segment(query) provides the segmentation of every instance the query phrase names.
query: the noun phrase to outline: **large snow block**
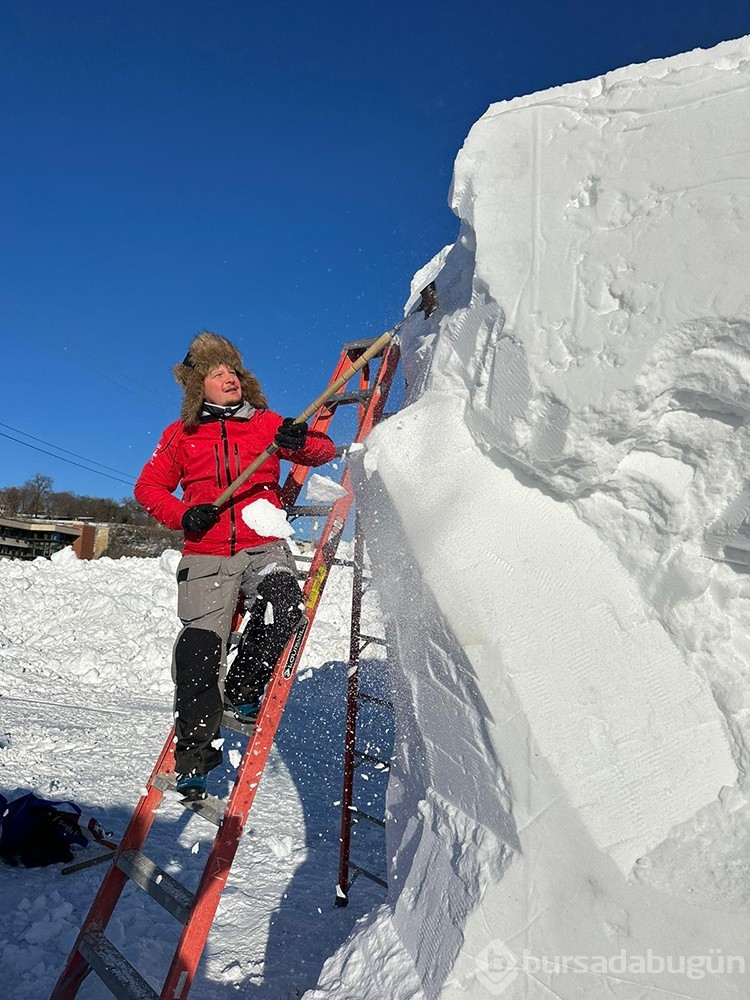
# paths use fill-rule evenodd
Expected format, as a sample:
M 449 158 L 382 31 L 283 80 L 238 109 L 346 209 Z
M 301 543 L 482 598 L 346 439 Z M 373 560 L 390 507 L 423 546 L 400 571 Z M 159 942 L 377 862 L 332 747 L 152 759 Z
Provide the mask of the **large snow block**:
M 716 525 L 730 521 L 750 477 L 750 147 L 750 40 L 744 39 L 490 107 L 457 157 L 451 200 L 462 225 L 458 240 L 414 277 L 411 300 L 430 279 L 436 281 L 441 307 L 429 320 L 414 316 L 402 330 L 408 406 L 370 435 L 359 483 L 370 548 L 396 646 L 397 758 L 389 791 L 390 904 L 332 958 L 315 997 L 375 997 L 351 958 L 387 940 L 390 958 L 377 977 L 393 997 L 440 997 L 577 998 L 736 998 L 747 993 L 750 881 L 746 855 L 750 761 L 750 575 L 716 558 Z
M 464 700 L 477 712 L 482 701 L 495 725 L 507 717 L 510 705 L 523 712 L 539 754 L 550 763 L 596 847 L 607 853 L 625 874 L 674 827 L 717 798 L 722 786 L 735 784 L 737 774 L 723 720 L 705 680 L 690 668 L 666 629 L 650 616 L 632 579 L 605 543 L 565 504 L 520 480 L 477 448 L 462 418 L 462 400 L 429 394 L 383 429 L 367 455 L 390 496 L 423 578 L 450 629 L 476 670 L 478 698 Z M 421 683 L 413 682 L 418 729 L 458 759 L 460 770 L 467 741 L 457 740 L 459 721 L 432 725 L 442 707 L 439 699 L 434 708 Z M 410 471 L 428 466 L 437 449 L 441 450 L 441 476 L 427 489 Z M 523 746 L 522 772 L 513 784 L 515 807 L 535 761 Z M 487 788 L 497 789 L 497 781 L 487 780 L 465 807 L 477 813 Z M 415 669 L 413 660 L 400 657 L 407 673 Z

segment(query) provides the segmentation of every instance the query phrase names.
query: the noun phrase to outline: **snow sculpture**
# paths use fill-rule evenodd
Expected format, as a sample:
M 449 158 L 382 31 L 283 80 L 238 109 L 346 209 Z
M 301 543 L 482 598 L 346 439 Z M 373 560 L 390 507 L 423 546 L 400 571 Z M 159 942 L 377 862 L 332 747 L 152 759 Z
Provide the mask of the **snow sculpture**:
M 492 106 L 471 131 L 456 161 L 451 201 L 462 223 L 458 240 L 414 278 L 414 293 L 435 277 L 442 309 L 427 322 L 417 316 L 405 327 L 404 356 L 409 405 L 370 436 L 359 490 L 368 514 L 368 540 L 398 653 L 394 679 L 398 731 L 389 795 L 390 898 L 328 963 L 313 997 L 541 998 L 735 997 L 747 990 L 750 878 L 747 862 L 750 689 L 748 682 L 750 575 L 718 559 L 705 534 L 741 496 L 750 475 L 750 67 L 750 38 Z

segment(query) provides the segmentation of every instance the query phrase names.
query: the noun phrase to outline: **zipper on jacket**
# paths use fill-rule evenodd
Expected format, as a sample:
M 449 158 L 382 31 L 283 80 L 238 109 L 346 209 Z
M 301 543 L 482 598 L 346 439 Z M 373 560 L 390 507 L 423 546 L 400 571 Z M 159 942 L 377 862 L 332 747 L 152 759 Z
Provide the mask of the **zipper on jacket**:
M 228 485 L 231 481 L 231 472 L 229 446 L 228 436 L 226 428 L 226 422 L 224 418 L 220 418 L 220 422 L 223 445 L 225 467 Z M 236 529 L 234 495 L 229 501 L 230 527 L 230 554 L 234 556 L 236 549 Z
M 221 470 L 219 450 L 218 444 L 214 445 L 215 465 L 215 476 L 218 489 L 223 490 L 223 485 L 221 477 Z

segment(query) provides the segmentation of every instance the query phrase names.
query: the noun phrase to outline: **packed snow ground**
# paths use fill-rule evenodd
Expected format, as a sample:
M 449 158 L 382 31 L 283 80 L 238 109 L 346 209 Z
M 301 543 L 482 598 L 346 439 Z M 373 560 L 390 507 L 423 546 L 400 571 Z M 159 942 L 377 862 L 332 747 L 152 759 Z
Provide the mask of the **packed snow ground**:
M 177 632 L 175 569 L 179 553 L 167 552 L 159 559 L 129 559 L 80 562 L 67 549 L 49 561 L 0 561 L 0 791 L 11 799 L 29 790 L 53 801 L 71 799 L 117 834 L 121 835 L 170 728 L 172 691 L 169 669 L 172 643 Z M 315 985 L 322 963 L 346 937 L 356 919 L 383 899 L 382 890 L 362 879 L 354 886 L 347 909 L 333 907 L 337 877 L 351 573 L 334 567 L 267 767 L 192 992 L 200 1000 L 259 996 L 288 1000 Z M 0 866 L 0 975 L 16 1000 L 40 1000 L 50 993 L 103 875 L 101 866 L 64 876 L 59 865 L 35 870 Z M 128 885 L 107 933 L 159 990 L 177 939 L 178 923 L 141 891 Z M 196 884 L 215 830 L 166 796 L 147 844 L 147 854 L 190 887 Z M 244 740 L 228 732 L 224 766 L 211 774 L 213 792 L 226 796 Z M 357 827 L 354 848 L 384 874 L 383 839 Z M 361 805 L 383 814 L 383 777 L 372 769 Z M 373 715 L 362 732 L 372 734 L 375 751 L 388 753 L 388 721 Z M 92 975 L 79 992 L 82 1000 L 111 1000 L 111 993 Z M 382 693 L 383 660 L 364 663 L 364 676 Z M 376 634 L 379 618 L 369 598 L 365 603 L 365 629 Z

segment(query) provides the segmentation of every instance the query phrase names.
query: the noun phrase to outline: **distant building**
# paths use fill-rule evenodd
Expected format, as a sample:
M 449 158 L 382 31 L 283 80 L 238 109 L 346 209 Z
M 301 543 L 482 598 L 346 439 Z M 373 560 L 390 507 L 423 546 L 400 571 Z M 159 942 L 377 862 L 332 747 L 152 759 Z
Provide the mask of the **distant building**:
M 32 519 L 25 520 L 0 517 L 0 557 L 31 560 L 41 556 L 49 558 L 52 554 L 68 546 L 72 546 L 77 556 L 82 559 L 90 559 L 98 557 L 102 551 L 101 539 L 97 542 L 97 526 L 81 522 L 51 521 Z M 106 548 L 106 538 L 102 547 Z

